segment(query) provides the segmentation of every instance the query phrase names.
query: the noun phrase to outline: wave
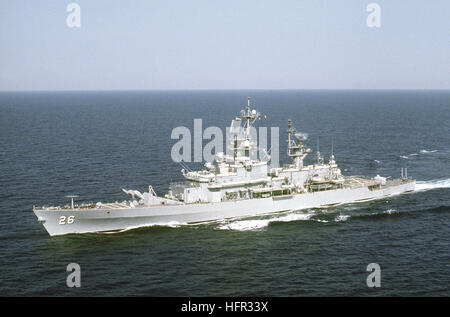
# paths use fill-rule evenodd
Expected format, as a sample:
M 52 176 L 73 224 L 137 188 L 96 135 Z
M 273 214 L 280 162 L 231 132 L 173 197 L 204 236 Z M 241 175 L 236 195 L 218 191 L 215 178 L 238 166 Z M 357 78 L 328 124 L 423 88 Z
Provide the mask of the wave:
M 331 216 L 334 212 L 329 213 L 327 212 L 322 214 L 321 212 L 317 213 L 316 210 L 311 210 L 307 213 L 300 213 L 294 212 L 290 214 L 266 219 L 239 220 L 239 219 L 226 222 L 221 224 L 217 229 L 224 230 L 249 231 L 257 231 L 262 229 L 268 227 L 270 223 L 277 222 L 306 221 L 312 221 L 320 223 L 328 223 L 332 220 L 327 220 L 327 214 Z M 334 222 L 345 222 L 351 218 L 357 220 L 397 217 L 401 217 L 414 215 L 418 215 L 424 212 L 446 212 L 450 210 L 450 206 L 439 206 L 433 208 L 409 211 L 399 211 L 394 208 L 389 208 L 381 211 L 370 213 L 366 212 L 346 213 L 344 215 L 342 208 L 347 212 L 351 210 L 362 209 L 359 207 L 339 207 L 340 209 L 339 214 L 334 217 Z M 320 215 L 325 217 L 325 219 L 315 219 L 315 216 L 320 216 Z
M 450 206 L 441 205 L 441 206 L 428 208 L 426 209 L 419 209 L 404 211 L 398 211 L 395 209 L 389 209 L 382 212 L 368 213 L 362 213 L 358 215 L 353 215 L 352 218 L 363 220 L 366 219 L 383 218 L 402 217 L 406 217 L 419 216 L 424 213 L 441 212 L 450 212 Z
M 449 212 L 450 210 L 450 206 L 443 205 L 441 206 L 436 207 L 426 210 L 428 212 Z
M 244 220 L 238 220 L 227 223 L 219 226 L 218 229 L 225 230 L 247 231 L 252 230 L 259 230 L 266 227 L 273 222 L 287 222 L 303 220 L 309 220 L 315 213 L 294 213 L 285 216 L 266 219 Z
M 327 223 L 331 221 L 324 219 L 315 219 L 312 217 L 317 215 L 315 211 L 311 211 L 305 214 L 297 213 L 266 219 L 242 220 L 236 220 L 220 225 L 217 229 L 225 230 L 248 231 L 257 231 L 267 227 L 271 222 L 287 222 L 303 220 L 304 221 L 314 221 L 320 223 Z M 391 208 L 382 211 L 370 213 L 366 212 L 346 214 L 342 213 L 342 209 L 338 215 L 334 217 L 334 222 L 345 222 L 351 218 L 357 220 L 372 219 L 398 217 L 410 217 L 413 215 L 419 215 L 425 212 L 446 212 L 450 211 L 450 206 L 439 206 L 427 209 L 423 209 L 410 211 L 398 211 L 397 209 Z M 323 214 L 318 214 L 326 217 L 327 213 Z M 349 211 L 348 207 L 343 210 Z M 350 208 L 353 209 L 362 209 L 360 208 Z M 331 214 L 335 214 L 333 211 Z
M 397 217 L 410 216 L 415 212 L 405 211 L 400 212 L 398 211 L 389 209 L 381 212 L 369 213 L 364 213 L 357 215 L 353 216 L 353 218 L 360 220 L 370 219 L 389 218 Z
M 186 225 L 186 223 L 182 223 L 174 221 L 170 222 L 164 223 L 159 223 L 145 224 L 134 226 L 130 226 L 120 230 L 98 232 L 98 234 L 111 234 L 120 233 L 128 231 L 142 228 L 155 227 L 164 227 L 177 228 L 181 226 Z
M 420 152 L 420 154 L 428 154 L 438 152 L 438 150 L 427 150 L 423 149 L 419 151 L 419 153 L 413 153 L 406 155 L 401 155 L 400 158 L 404 159 L 408 159 L 414 156 L 418 156 Z
M 401 157 L 399 158 L 408 159 L 413 156 L 417 156 L 419 154 L 417 153 L 411 153 L 411 154 L 399 156 Z
M 339 215 L 335 217 L 335 222 L 343 222 L 348 220 L 349 217 L 350 219 L 350 216 L 348 215 Z
M 418 191 L 428 190 L 432 189 L 445 188 L 450 188 L 450 179 L 443 179 L 441 180 L 419 181 L 416 182 L 416 186 L 415 190 Z
M 383 212 L 385 214 L 392 214 L 397 212 L 397 210 L 395 209 L 389 209 Z

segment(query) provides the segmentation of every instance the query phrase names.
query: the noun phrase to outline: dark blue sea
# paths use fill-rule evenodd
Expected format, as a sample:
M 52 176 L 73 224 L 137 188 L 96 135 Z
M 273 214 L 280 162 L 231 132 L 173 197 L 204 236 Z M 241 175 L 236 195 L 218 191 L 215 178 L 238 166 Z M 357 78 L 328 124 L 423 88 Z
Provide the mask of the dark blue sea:
M 344 296 L 450 296 L 450 91 L 243 91 L 18 92 L 1 92 L 0 100 L 0 296 Z M 128 198 L 120 189 L 129 188 L 145 191 L 151 183 L 159 194 L 165 194 L 170 182 L 181 181 L 180 164 L 171 161 L 172 129 L 178 126 L 193 128 L 194 118 L 203 118 L 203 127 L 214 126 L 225 128 L 245 105 L 249 95 L 254 104 L 267 117 L 260 125 L 280 127 L 280 161 L 286 164 L 286 122 L 291 118 L 297 130 L 310 133 L 309 145 L 315 152 L 320 139 L 320 151 L 327 160 L 333 143 L 336 160 L 345 175 L 386 176 L 400 177 L 400 168 L 408 167 L 408 175 L 419 182 L 415 192 L 375 201 L 323 209 L 314 209 L 276 216 L 245 219 L 191 226 L 164 226 L 140 228 L 112 234 L 91 234 L 50 237 L 32 212 L 32 205 L 67 204 L 67 194 L 78 194 L 81 201 L 121 201 Z M 66 284 L 68 263 L 78 263 L 81 268 L 81 288 L 68 288 Z M 381 270 L 381 288 L 369 288 L 366 283 L 368 263 L 379 263 Z M 203 163 L 191 163 L 190 168 L 200 168 Z

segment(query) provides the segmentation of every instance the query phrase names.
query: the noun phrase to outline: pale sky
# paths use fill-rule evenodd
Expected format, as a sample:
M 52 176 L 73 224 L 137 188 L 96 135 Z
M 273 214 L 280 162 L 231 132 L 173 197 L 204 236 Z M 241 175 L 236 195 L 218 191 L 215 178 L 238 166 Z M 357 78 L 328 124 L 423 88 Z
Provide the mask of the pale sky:
M 342 0 L 144 0 L 140 1 L 88 0 L 71 1 L 57 0 L 0 0 L 0 91 L 31 90 L 223 89 L 450 89 L 450 0 L 386 0 L 380 1 Z M 81 28 L 68 28 L 66 6 L 73 1 L 81 6 Z M 369 28 L 365 22 L 369 13 L 365 8 L 374 1 L 381 6 L 381 28 Z

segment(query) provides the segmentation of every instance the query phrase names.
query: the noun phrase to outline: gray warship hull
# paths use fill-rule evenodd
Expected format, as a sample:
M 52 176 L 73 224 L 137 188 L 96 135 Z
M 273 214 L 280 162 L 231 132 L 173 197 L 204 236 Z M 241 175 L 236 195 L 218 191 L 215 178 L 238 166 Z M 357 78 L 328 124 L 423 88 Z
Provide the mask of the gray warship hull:
M 369 185 L 355 188 L 344 188 L 313 192 L 299 193 L 274 197 L 246 199 L 213 203 L 188 203 L 176 205 L 167 205 L 107 208 L 80 209 L 74 208 L 53 210 L 44 208 L 34 208 L 34 213 L 51 236 L 70 234 L 102 232 L 114 232 L 149 226 L 187 225 L 218 221 L 225 219 L 241 218 L 259 216 L 273 213 L 310 208 L 324 208 L 341 204 L 355 203 L 378 199 L 413 191 L 415 187 L 415 181 L 411 179 L 397 179 L 388 182 L 384 185 L 376 189 L 371 189 Z

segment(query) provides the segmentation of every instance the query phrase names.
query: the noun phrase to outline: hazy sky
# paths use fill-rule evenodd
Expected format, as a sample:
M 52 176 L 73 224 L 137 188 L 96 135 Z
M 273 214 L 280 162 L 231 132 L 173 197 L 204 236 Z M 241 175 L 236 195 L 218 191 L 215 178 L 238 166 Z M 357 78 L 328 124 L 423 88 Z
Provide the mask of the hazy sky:
M 58 90 L 161 89 L 438 89 L 450 89 L 450 0 L 380 0 L 376 1 L 346 0 L 150 0 L 137 1 L 69 0 L 0 0 L 0 90 Z M 366 7 L 373 1 L 381 6 L 381 28 L 369 28 L 366 23 L 367 16 Z M 81 28 L 68 28 L 66 6 L 73 1 L 81 6 Z

